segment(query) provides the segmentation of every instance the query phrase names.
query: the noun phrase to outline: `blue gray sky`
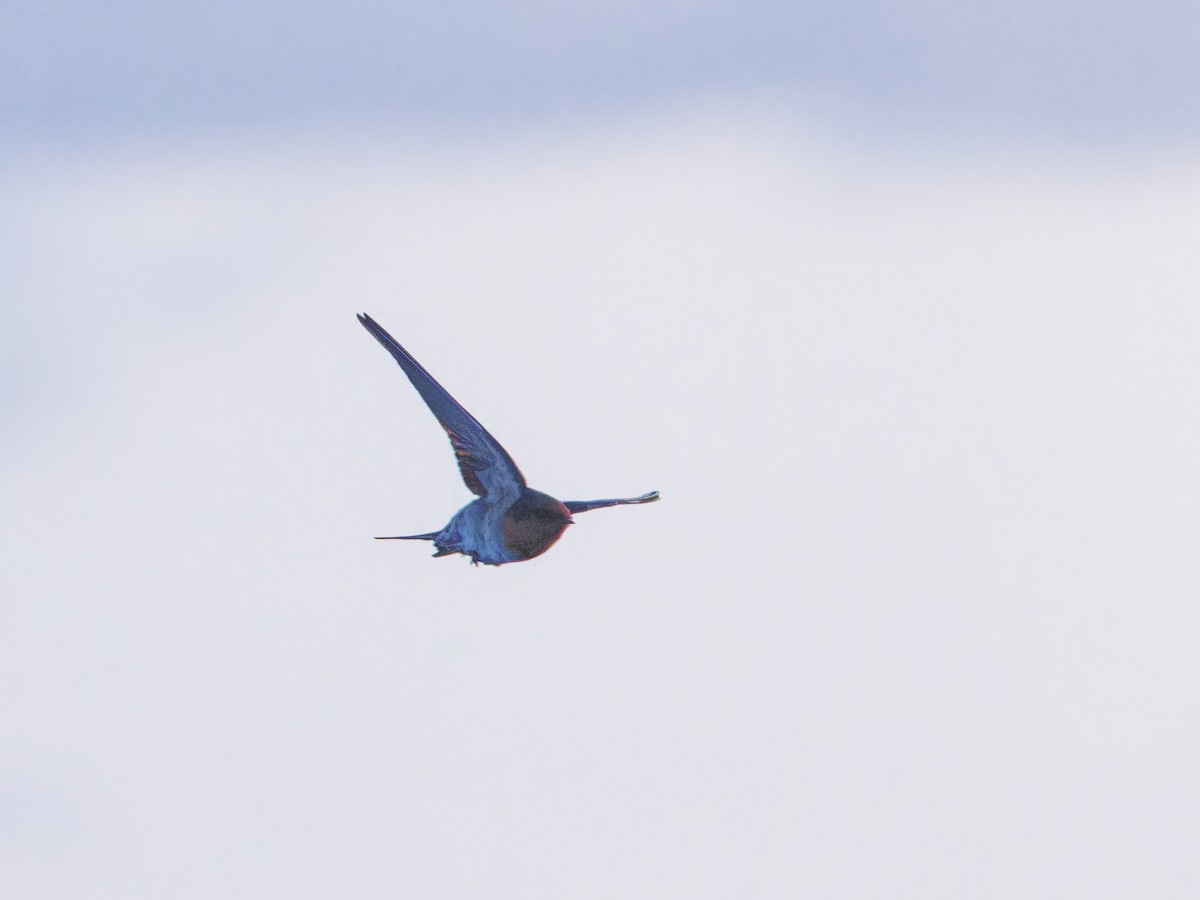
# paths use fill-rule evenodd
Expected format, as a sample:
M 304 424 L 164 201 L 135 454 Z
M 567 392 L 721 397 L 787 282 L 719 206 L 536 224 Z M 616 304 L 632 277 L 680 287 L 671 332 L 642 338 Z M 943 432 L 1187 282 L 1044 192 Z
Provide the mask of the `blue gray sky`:
M 0 286 L 0 896 L 48 898 L 713 898 L 1193 898 L 1200 875 L 1198 470 L 1200 163 L 1196 156 L 1196 13 L 1186 5 L 946 4 L 454 6 L 106 3 L 0 11 Z M 495 571 L 371 536 L 435 529 L 468 500 L 443 433 L 392 361 L 354 320 L 360 310 L 382 322 L 502 441 L 536 488 L 569 499 L 662 491 L 660 504 L 587 513 L 544 558 Z
M 935 134 L 958 131 L 990 138 L 1011 134 L 1062 140 L 1195 139 L 1200 124 L 1200 10 L 1185 0 L 1154 0 L 1145 4 L 1064 2 L 898 3 L 876 0 L 795 3 L 751 2 L 403 3 L 346 2 L 169 4 L 118 0 L 103 4 L 9 4 L 0 15 L 0 128 L 10 141 L 233 128 L 279 127 L 460 128 L 475 123 L 577 119 L 607 111 L 698 103 L 730 93 L 800 111 L 823 108 L 854 125 Z

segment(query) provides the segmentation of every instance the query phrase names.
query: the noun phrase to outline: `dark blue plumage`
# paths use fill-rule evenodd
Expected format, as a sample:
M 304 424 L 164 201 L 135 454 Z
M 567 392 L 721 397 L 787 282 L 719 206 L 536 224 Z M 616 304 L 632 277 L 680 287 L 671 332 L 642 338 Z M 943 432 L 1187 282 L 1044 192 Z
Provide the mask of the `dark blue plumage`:
M 660 498 L 656 491 L 635 498 L 562 502 L 528 487 L 524 477 L 507 452 L 484 427 L 451 396 L 392 336 L 367 315 L 359 314 L 358 320 L 393 356 L 449 436 L 465 484 L 479 498 L 461 509 L 441 531 L 415 535 L 379 538 L 389 540 L 433 540 L 438 556 L 459 553 L 469 556 L 473 562 L 497 565 L 529 559 L 547 551 L 573 521 L 572 514 L 610 506 L 649 503 Z

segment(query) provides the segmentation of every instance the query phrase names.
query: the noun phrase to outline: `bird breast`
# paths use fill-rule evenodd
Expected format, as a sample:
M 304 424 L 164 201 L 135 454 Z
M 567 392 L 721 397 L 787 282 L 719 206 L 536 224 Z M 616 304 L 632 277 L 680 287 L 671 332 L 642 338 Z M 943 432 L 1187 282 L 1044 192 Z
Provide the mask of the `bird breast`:
M 570 513 L 563 504 L 548 495 L 527 488 L 506 512 L 502 521 L 502 531 L 507 548 L 518 559 L 524 560 L 537 556 L 549 549 L 559 538 L 571 522 Z

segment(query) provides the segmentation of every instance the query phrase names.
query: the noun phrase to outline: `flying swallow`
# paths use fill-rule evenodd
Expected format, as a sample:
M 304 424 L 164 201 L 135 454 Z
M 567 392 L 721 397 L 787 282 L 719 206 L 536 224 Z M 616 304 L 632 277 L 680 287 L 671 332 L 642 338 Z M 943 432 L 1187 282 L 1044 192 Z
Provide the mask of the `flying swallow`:
M 660 499 L 656 490 L 634 498 L 563 502 L 527 486 L 525 478 L 507 452 L 486 429 L 439 384 L 391 335 L 367 315 L 360 314 L 357 319 L 392 355 L 449 436 L 465 484 L 478 498 L 459 510 L 442 530 L 423 534 L 376 538 L 380 540 L 430 540 L 436 548 L 435 557 L 459 553 L 470 557 L 474 564 L 500 565 L 534 558 L 549 549 L 573 521 L 573 514 L 610 506 L 648 503 Z

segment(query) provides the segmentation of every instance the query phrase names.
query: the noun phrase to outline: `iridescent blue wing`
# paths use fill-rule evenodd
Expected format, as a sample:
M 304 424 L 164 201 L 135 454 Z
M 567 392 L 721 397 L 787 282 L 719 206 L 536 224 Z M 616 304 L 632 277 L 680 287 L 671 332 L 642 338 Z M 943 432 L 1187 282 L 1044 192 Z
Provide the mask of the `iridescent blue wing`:
M 563 501 L 563 504 L 571 514 L 575 514 L 601 508 L 605 508 L 618 505 L 634 505 L 655 502 L 660 498 L 659 492 L 653 491 L 634 498 L 608 499 L 585 501 Z
M 449 436 L 464 481 L 469 489 L 478 496 L 499 500 L 506 496 L 516 497 L 526 483 L 522 473 L 504 449 L 471 414 L 460 405 L 390 334 L 367 315 L 360 314 L 357 319 L 393 356 Z

